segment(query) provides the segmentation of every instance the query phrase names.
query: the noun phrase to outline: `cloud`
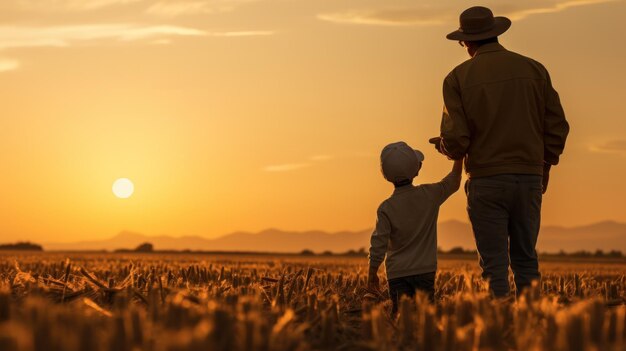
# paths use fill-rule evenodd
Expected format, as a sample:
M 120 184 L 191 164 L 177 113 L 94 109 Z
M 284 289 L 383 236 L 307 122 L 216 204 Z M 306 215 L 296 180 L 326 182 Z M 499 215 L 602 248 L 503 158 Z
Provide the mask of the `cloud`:
M 6 26 L 0 26 L 0 50 L 20 48 L 49 47 L 68 47 L 74 45 L 78 45 L 100 40 L 113 40 L 125 42 L 147 40 L 154 45 L 166 45 L 171 43 L 171 38 L 175 36 L 203 36 L 226 37 L 263 36 L 275 34 L 273 31 L 236 31 L 210 32 L 193 28 L 169 25 L 105 24 L 95 24 L 91 25 L 46 26 L 36 27 Z M 18 69 L 19 64 L 17 60 L 0 60 L 0 72 Z
M 255 31 L 235 31 L 217 32 L 213 32 L 209 33 L 209 35 L 219 37 L 233 37 L 256 36 L 267 36 L 275 34 L 275 31 L 257 30 Z
M 154 45 L 167 45 L 172 43 L 174 37 L 189 36 L 220 37 L 245 37 L 274 35 L 276 31 L 268 30 L 242 29 L 226 31 L 211 31 L 178 25 L 104 22 L 98 23 L 63 25 L 0 25 L 0 51 L 12 49 L 44 47 L 55 47 L 60 48 L 87 44 L 92 45 L 106 41 L 130 42 L 141 41 Z M 139 10 L 138 18 L 146 18 L 145 12 L 171 17 L 187 14 L 229 10 L 242 4 L 262 0 L 14 0 L 10 1 L 0 1 L 0 11 L 14 12 L 25 11 L 50 12 L 56 15 L 63 12 L 96 10 L 111 6 L 136 4 L 128 8 L 134 11 Z M 21 64 L 16 60 L 0 59 L 0 72 L 18 69 Z
M 204 31 L 192 28 L 168 25 L 159 25 L 151 26 L 127 24 L 96 24 L 91 25 L 50 26 L 46 27 L 34 27 L 0 26 L 0 49 L 31 47 L 66 47 L 78 43 L 105 39 L 123 41 L 134 41 L 144 39 L 155 39 L 173 36 L 200 36 L 209 34 Z
M 212 6 L 206 1 L 199 0 L 197 1 L 178 1 L 174 2 L 168 1 L 161 1 L 152 5 L 146 9 L 146 13 L 164 17 L 176 17 L 176 16 L 193 14 L 218 12 L 219 10 Z
M 449 22 L 451 16 L 449 16 L 450 9 L 438 7 L 435 8 L 424 5 L 419 7 L 405 8 L 370 10 L 355 10 L 344 12 L 324 14 L 318 15 L 318 19 L 336 23 L 376 25 L 403 26 L 422 26 L 439 25 Z
M 95 10 L 110 6 L 119 5 L 125 5 L 140 2 L 145 0 L 15 0 L 12 7 L 20 10 L 35 11 L 82 11 Z
M 155 0 L 4 0 L 0 2 L 0 9 L 5 10 L 30 11 L 41 12 L 62 12 L 69 11 L 73 12 L 90 11 L 98 10 L 109 7 L 136 4 L 142 5 L 146 13 L 159 16 L 167 17 L 171 17 L 194 14 L 215 13 L 232 11 L 242 4 L 263 1 L 261 0 Z
M 20 62 L 16 60 L 10 59 L 4 59 L 0 58 L 0 73 L 15 70 L 19 68 L 20 64 Z
M 283 172 L 296 170 L 309 167 L 312 165 L 309 163 L 290 163 L 288 164 L 283 164 L 266 166 L 266 167 L 262 169 L 267 172 Z
M 362 10 L 353 10 L 341 12 L 321 14 L 316 17 L 321 20 L 337 23 L 396 26 L 431 26 L 454 23 L 458 21 L 459 10 L 458 5 L 443 1 L 434 5 L 424 5 L 411 7 Z M 487 1 L 484 5 L 493 9 L 496 15 L 506 16 L 513 20 L 521 20 L 532 15 L 560 12 L 573 7 L 585 6 L 618 1 L 620 0 L 528 0 L 524 1 L 514 0 Z
M 570 8 L 584 6 L 613 2 L 620 0 L 567 0 L 565 1 L 549 1 L 543 6 L 539 5 L 535 7 L 522 8 L 521 6 L 518 8 L 514 5 L 510 12 L 505 12 L 508 17 L 513 20 L 520 20 L 535 14 L 541 14 L 561 12 Z M 539 3 L 545 3 L 543 1 Z
M 612 140 L 599 145 L 594 145 L 590 147 L 591 151 L 600 152 L 613 152 L 611 153 L 620 152 L 626 152 L 626 139 L 615 139 L 617 140 Z
M 78 43 L 105 39 L 123 41 L 135 41 L 145 39 L 154 39 L 154 42 L 169 43 L 168 37 L 177 36 L 204 36 L 227 37 L 254 36 L 264 36 L 274 34 L 274 31 L 237 31 L 209 32 L 193 28 L 169 25 L 154 25 L 150 26 L 126 24 L 97 24 L 95 25 L 77 25 L 67 26 L 33 27 L 0 26 L 0 49 L 27 47 L 66 47 Z
M 146 9 L 146 13 L 153 15 L 164 17 L 173 17 L 187 15 L 215 13 L 220 13 L 232 11 L 242 4 L 247 3 L 257 2 L 262 0 L 162 0 L 153 4 Z
M 314 156 L 309 157 L 309 162 L 296 163 L 292 163 L 273 165 L 267 166 L 263 168 L 264 171 L 269 172 L 284 172 L 296 170 L 304 168 L 312 167 L 314 164 L 331 160 L 335 157 L 331 155 L 322 154 L 312 155 Z

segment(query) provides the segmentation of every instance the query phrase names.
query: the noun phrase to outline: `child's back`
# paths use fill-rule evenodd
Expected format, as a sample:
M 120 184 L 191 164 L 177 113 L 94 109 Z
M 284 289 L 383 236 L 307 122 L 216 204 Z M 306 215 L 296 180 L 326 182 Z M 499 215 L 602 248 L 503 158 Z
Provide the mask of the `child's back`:
M 439 183 L 414 186 L 410 184 L 396 188 L 391 196 L 381 204 L 378 210 L 378 219 L 376 227 L 371 239 L 370 262 L 378 260 L 380 265 L 386 254 L 386 264 L 387 278 L 390 279 L 435 271 L 437 267 L 437 222 L 440 205 L 452 194 L 458 190 L 460 174 L 452 172 Z
M 388 145 L 381 154 L 381 165 L 385 178 L 394 183 L 395 189 L 391 197 L 385 200 L 378 208 L 376 228 L 371 237 L 370 257 L 370 281 L 377 285 L 376 273 L 381 263 L 385 260 L 387 277 L 390 287 L 390 294 L 394 303 L 394 312 L 397 307 L 398 295 L 414 296 L 415 290 L 425 290 L 432 298 L 434 293 L 434 278 L 437 267 L 437 220 L 440 206 L 452 194 L 457 191 L 460 185 L 462 166 L 460 161 L 456 161 L 451 172 L 441 181 L 437 183 L 412 186 L 412 180 L 419 172 L 423 158 L 421 152 L 412 149 L 405 143 L 401 142 Z

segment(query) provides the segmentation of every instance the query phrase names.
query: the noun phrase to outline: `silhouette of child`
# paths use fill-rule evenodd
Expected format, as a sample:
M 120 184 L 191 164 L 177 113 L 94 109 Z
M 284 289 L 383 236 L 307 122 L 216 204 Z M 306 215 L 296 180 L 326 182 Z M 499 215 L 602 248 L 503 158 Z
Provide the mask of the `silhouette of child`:
M 418 289 L 427 293 L 431 301 L 434 301 L 434 283 L 437 266 L 437 220 L 440 206 L 460 187 L 462 171 L 462 160 L 455 161 L 451 172 L 439 182 L 431 184 L 413 185 L 413 179 L 419 174 L 424 158 L 422 152 L 413 149 L 403 141 L 386 145 L 381 154 L 381 168 L 384 178 L 395 185 L 395 189 L 392 195 L 381 203 L 377 211 L 376 228 L 372 234 L 369 261 L 368 288 L 379 290 L 378 267 L 385 261 L 389 292 L 393 305 L 392 313 L 396 314 L 399 298 L 404 295 L 413 297 Z

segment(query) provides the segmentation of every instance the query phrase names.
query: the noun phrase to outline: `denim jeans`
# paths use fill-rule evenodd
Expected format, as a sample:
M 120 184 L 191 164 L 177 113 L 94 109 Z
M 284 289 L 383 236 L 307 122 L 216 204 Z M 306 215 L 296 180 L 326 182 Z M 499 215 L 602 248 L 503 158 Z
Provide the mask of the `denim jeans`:
M 535 280 L 540 280 L 537 255 L 535 248 L 539 232 L 542 195 L 542 177 L 538 175 L 506 174 L 486 177 L 474 178 L 467 181 L 465 185 L 468 201 L 467 209 L 474 233 L 483 278 L 489 281 L 492 294 L 497 297 L 504 297 L 509 295 L 508 265 L 513 271 L 516 290 L 518 295 Z
M 398 303 L 402 295 L 403 296 L 407 296 L 413 298 L 418 290 L 425 292 L 429 297 L 430 301 L 434 303 L 434 293 L 435 271 L 427 273 L 403 277 L 388 280 L 390 297 L 393 303 L 392 312 L 394 315 L 398 309 Z

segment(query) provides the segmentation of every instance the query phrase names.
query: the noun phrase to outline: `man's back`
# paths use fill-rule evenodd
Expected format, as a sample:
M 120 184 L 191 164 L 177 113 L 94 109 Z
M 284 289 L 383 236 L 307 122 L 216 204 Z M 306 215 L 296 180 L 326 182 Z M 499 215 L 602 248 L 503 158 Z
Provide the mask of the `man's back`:
M 442 123 L 442 134 L 446 153 L 458 159 L 467 153 L 466 168 L 471 177 L 480 177 L 501 174 L 542 174 L 544 162 L 556 164 L 563 149 L 568 129 L 558 95 L 551 85 L 549 74 L 541 64 L 529 58 L 506 50 L 499 43 L 489 43 L 480 47 L 474 57 L 456 67 L 444 80 L 444 96 L 445 108 Z

